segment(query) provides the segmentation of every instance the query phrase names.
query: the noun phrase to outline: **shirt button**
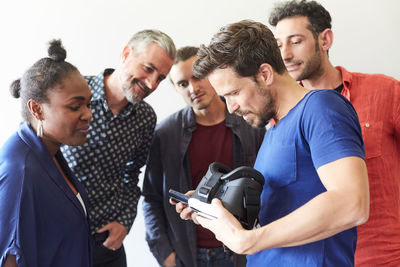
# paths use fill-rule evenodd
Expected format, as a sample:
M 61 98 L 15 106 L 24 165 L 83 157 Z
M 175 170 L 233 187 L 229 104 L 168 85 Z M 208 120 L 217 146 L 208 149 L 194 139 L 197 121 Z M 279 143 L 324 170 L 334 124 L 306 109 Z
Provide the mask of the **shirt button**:
M 371 126 L 369 125 L 371 124 L 367 123 L 366 122 L 365 127 L 369 128 Z

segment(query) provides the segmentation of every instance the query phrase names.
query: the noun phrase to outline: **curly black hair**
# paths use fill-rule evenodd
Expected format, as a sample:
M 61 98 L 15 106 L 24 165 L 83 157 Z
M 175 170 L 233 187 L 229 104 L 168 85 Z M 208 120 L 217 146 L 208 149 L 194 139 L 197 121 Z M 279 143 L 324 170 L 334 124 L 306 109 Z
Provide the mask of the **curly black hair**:
M 318 35 L 326 29 L 331 29 L 331 17 L 328 11 L 320 4 L 315 1 L 297 0 L 293 0 L 291 1 L 279 3 L 275 6 L 270 15 L 269 22 L 272 26 L 276 26 L 278 22 L 286 18 L 298 16 L 303 16 L 308 18 L 310 24 L 308 28 L 312 33 L 315 39 L 317 39 Z

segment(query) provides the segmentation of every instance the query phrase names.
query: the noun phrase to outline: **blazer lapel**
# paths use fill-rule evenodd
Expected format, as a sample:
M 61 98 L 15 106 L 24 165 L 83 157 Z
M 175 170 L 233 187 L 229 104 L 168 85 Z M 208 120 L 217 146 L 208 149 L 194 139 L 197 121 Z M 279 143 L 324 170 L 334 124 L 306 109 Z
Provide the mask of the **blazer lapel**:
M 73 204 L 82 214 L 86 217 L 82 206 L 77 198 L 69 187 L 64 178 L 60 172 L 48 150 L 26 122 L 21 125 L 21 126 L 18 132 L 19 135 L 26 144 L 31 148 L 37 159 L 40 163 L 42 167 L 48 175 L 50 179 L 54 182 L 61 191 Z M 60 165 L 62 166 L 66 164 L 64 160 Z M 55 155 L 59 159 L 63 155 Z M 70 170 L 68 167 L 64 169 Z M 61 154 L 61 151 L 56 152 Z M 76 182 L 71 182 L 76 185 Z M 67 175 L 71 175 L 68 172 Z

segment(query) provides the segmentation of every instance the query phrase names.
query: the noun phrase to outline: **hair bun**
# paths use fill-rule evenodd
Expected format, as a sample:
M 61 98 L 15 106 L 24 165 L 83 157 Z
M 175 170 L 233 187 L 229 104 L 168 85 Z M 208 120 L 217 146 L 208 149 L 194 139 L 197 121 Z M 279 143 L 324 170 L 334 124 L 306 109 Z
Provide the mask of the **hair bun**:
M 49 42 L 48 55 L 51 59 L 57 62 L 61 62 L 65 60 L 66 56 L 66 51 L 62 45 L 62 43 L 60 39 L 57 40 L 55 39 Z
M 14 81 L 13 81 L 10 86 L 9 90 L 11 94 L 14 98 L 19 98 L 20 96 L 21 85 L 21 81 L 22 80 L 18 79 Z

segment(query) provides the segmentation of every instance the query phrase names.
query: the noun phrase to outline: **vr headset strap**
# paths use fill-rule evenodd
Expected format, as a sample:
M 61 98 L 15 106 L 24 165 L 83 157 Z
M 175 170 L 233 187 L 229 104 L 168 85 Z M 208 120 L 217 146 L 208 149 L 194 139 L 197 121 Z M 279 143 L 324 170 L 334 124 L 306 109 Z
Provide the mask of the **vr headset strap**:
M 245 208 L 247 211 L 247 220 L 248 224 L 247 229 L 252 229 L 258 216 L 258 213 L 260 208 L 260 204 L 259 197 L 260 199 L 259 193 L 258 191 L 252 188 L 246 187 L 245 190 Z
M 221 182 L 220 177 L 224 174 L 222 173 L 217 173 L 219 174 L 215 174 L 211 175 L 211 176 L 204 185 L 200 187 L 198 192 L 199 200 L 204 202 L 209 203 L 211 202 L 210 196 L 214 196 L 215 194 L 214 190 L 215 192 L 219 187 L 215 185 Z

